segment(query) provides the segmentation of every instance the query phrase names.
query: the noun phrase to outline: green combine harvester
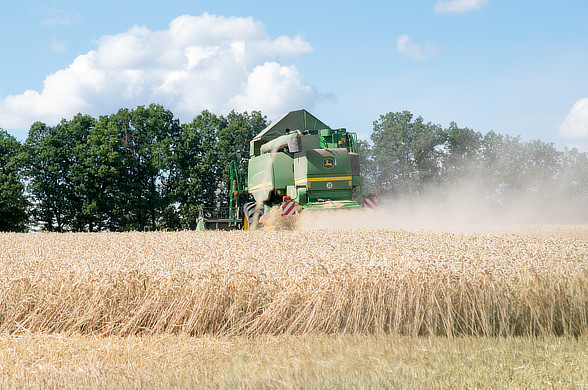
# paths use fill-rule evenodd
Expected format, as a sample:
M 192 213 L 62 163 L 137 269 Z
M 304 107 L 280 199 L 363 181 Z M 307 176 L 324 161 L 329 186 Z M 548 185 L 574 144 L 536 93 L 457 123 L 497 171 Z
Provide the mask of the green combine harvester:
M 347 132 L 344 128 L 332 129 L 304 109 L 289 112 L 267 127 L 250 141 L 249 160 L 232 161 L 230 165 L 231 186 L 228 215 L 220 216 L 201 213 L 198 223 L 198 230 L 215 229 L 247 229 L 265 213 L 277 206 L 284 210 L 283 215 L 292 213 L 295 208 L 310 209 L 342 209 L 359 208 L 375 204 L 375 194 L 363 196 L 356 133 Z M 243 194 L 250 194 L 250 200 L 239 205 L 239 197 Z

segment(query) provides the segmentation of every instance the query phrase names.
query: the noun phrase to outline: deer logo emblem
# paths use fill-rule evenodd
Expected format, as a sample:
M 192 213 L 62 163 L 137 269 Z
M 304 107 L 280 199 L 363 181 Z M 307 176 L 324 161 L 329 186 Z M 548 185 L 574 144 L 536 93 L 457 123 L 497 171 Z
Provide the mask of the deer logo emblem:
M 335 164 L 335 162 L 333 158 L 326 158 L 324 159 L 323 160 L 323 167 L 326 169 L 330 169 L 334 168 Z

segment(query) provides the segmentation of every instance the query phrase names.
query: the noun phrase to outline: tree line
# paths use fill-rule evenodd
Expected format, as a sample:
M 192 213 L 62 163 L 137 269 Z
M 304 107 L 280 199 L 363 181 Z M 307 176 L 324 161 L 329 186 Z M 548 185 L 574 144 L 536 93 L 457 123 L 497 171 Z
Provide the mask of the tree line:
M 267 118 L 259 111 L 239 113 L 233 111 L 223 117 L 204 110 L 190 122 L 182 124 L 169 110 L 155 104 L 131 109 L 120 109 L 117 113 L 96 118 L 79 114 L 52 127 L 38 121 L 31 126 L 27 139 L 22 143 L 0 128 L 0 231 L 25 231 L 35 225 L 47 231 L 115 231 L 195 228 L 200 206 L 226 207 L 229 176 L 228 165 L 238 151 L 247 149 L 250 140 L 268 125 Z M 397 198 L 405 196 L 417 198 L 431 191 L 444 192 L 461 184 L 476 185 L 483 196 L 504 205 L 508 197 L 524 194 L 539 194 L 548 201 L 557 194 L 581 205 L 588 205 L 588 155 L 576 149 L 556 150 L 553 144 L 536 140 L 523 143 L 519 137 L 501 135 L 491 131 L 485 134 L 452 123 L 445 129 L 404 111 L 383 115 L 375 121 L 370 142 L 360 141 L 365 192 L 374 191 L 381 197 Z
M 267 120 L 259 112 L 241 113 L 232 112 L 225 116 L 219 116 L 204 110 L 189 123 L 181 124 L 170 111 L 159 105 L 140 106 L 133 110 L 121 109 L 116 113 L 96 119 L 88 115 L 79 114 L 52 127 L 40 122 L 33 123 L 25 142 L 21 144 L 3 130 L 0 137 L 0 231 L 24 231 L 31 225 L 39 226 L 46 231 L 115 231 L 195 228 L 200 205 L 222 206 L 226 198 L 229 161 L 234 158 L 236 152 L 248 144 L 249 140 L 267 126 Z
M 379 194 L 396 199 L 400 198 L 417 199 L 423 196 L 440 198 L 438 205 L 443 206 L 443 197 L 460 196 L 459 191 L 470 192 L 470 199 L 492 205 L 497 212 L 517 212 L 523 209 L 532 210 L 541 215 L 531 216 L 528 221 L 553 222 L 588 223 L 588 154 L 575 148 L 557 150 L 553 143 L 544 142 L 539 139 L 523 142 L 519 136 L 502 135 L 492 131 L 483 134 L 468 128 L 460 127 L 453 121 L 447 129 L 414 116 L 408 111 L 384 114 L 375 121 L 371 138 L 372 143 L 363 145 L 363 172 L 369 186 L 376 188 Z

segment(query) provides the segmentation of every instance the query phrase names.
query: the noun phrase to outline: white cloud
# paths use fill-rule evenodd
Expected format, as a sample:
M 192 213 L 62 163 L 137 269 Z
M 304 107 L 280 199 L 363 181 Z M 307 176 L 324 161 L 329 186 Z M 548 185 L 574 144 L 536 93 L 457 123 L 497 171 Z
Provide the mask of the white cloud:
M 268 36 L 262 23 L 251 18 L 224 17 L 206 14 L 198 16 L 181 16 L 172 20 L 167 30 L 153 31 L 145 27 L 135 26 L 121 34 L 103 37 L 99 40 L 97 49 L 77 57 L 69 67 L 47 76 L 42 91 L 26 91 L 21 94 L 8 96 L 0 100 L 0 127 L 22 129 L 39 120 L 53 125 L 63 118 L 69 118 L 79 112 L 94 115 L 114 113 L 119 108 L 154 103 L 163 104 L 183 120 L 189 120 L 205 108 L 220 114 L 232 110 L 260 110 L 272 120 L 290 109 L 305 108 L 312 109 L 316 101 L 323 96 L 306 84 L 296 67 L 279 64 L 281 59 L 312 52 L 311 45 L 298 36 L 292 37 L 282 36 L 272 39 Z
M 283 107 L 304 108 L 307 101 L 312 101 L 317 98 L 317 93 L 313 88 L 304 85 L 302 76 L 294 66 L 282 66 L 276 62 L 267 62 L 262 65 L 257 66 L 249 75 L 241 93 L 233 98 L 230 104 L 238 111 L 248 111 L 262 109 L 259 107 L 265 107 L 268 112 L 279 112 L 286 113 Z
M 439 45 L 431 43 L 426 43 L 422 45 L 413 44 L 409 36 L 405 34 L 398 37 L 397 40 L 397 51 L 402 54 L 411 59 L 418 61 L 426 60 L 433 56 L 437 55 L 439 52 Z
M 434 8 L 435 12 L 440 13 L 462 13 L 478 9 L 487 4 L 488 0 L 440 0 L 435 3 Z
M 582 98 L 574 104 L 569 113 L 561 124 L 559 135 L 565 138 L 578 140 L 579 139 L 588 139 L 588 98 Z

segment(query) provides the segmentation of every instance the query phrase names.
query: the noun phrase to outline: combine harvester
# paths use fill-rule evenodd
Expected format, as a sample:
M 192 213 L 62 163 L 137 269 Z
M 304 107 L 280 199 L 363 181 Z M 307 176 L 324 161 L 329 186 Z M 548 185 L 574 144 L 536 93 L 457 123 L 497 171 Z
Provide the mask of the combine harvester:
M 232 161 L 230 165 L 231 187 L 228 214 L 220 218 L 200 213 L 197 230 L 216 229 L 249 229 L 257 225 L 258 221 L 263 225 L 268 222 L 265 216 L 273 209 L 279 209 L 282 216 L 290 216 L 301 210 L 349 209 L 375 206 L 375 194 L 371 193 L 367 196 L 363 196 L 356 133 L 347 132 L 344 128 L 332 129 L 304 109 L 289 112 L 267 127 L 250 141 L 249 160 Z M 249 194 L 254 199 L 239 204 L 239 197 L 244 194 Z M 248 180 L 243 180 L 246 174 Z

